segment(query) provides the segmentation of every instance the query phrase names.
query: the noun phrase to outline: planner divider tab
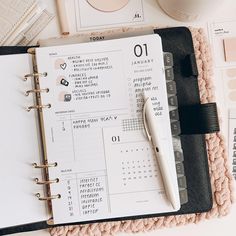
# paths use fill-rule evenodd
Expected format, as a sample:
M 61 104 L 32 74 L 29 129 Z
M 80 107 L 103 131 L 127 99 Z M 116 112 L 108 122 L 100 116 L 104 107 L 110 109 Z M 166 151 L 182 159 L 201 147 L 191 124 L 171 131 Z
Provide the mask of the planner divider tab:
M 178 182 L 180 198 L 181 205 L 186 204 L 188 201 L 187 183 L 185 175 L 184 166 L 184 158 L 180 137 L 181 131 L 179 118 L 178 105 L 177 93 L 176 84 L 174 76 L 174 68 L 173 57 L 172 53 L 166 52 L 164 52 L 164 60 L 165 70 L 166 82 L 168 98 L 169 108 L 169 112 L 171 124 L 171 128 L 173 143 L 175 157 L 177 177 L 178 177 Z

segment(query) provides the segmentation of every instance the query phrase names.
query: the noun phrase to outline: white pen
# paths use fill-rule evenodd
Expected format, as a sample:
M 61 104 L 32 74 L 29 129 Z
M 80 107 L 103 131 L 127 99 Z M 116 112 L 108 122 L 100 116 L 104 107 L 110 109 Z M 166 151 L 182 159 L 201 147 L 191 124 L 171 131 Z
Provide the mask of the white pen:
M 160 144 L 160 132 L 159 132 L 156 118 L 152 102 L 150 96 L 149 98 L 145 92 L 144 93 L 144 100 L 145 102 L 143 110 L 143 116 L 144 124 L 146 132 L 148 138 L 152 143 L 158 164 L 160 169 L 166 195 L 175 210 L 179 210 L 180 206 L 179 193 L 178 186 L 175 185 L 173 179 L 172 170 L 169 165 L 168 161 L 164 155 L 162 148 Z

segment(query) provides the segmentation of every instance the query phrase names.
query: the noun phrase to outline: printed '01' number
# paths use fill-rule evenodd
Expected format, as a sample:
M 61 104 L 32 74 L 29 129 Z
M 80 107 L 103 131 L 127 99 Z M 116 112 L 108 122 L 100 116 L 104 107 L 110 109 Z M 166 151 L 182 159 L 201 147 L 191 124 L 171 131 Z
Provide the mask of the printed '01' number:
M 113 143 L 121 142 L 120 141 L 120 136 L 112 136 L 112 138 L 111 139 Z
M 134 53 L 136 57 L 141 57 L 144 53 L 146 57 L 147 55 L 148 57 L 148 48 L 147 44 L 143 44 L 143 45 L 138 44 L 136 45 L 135 45 L 134 49 Z

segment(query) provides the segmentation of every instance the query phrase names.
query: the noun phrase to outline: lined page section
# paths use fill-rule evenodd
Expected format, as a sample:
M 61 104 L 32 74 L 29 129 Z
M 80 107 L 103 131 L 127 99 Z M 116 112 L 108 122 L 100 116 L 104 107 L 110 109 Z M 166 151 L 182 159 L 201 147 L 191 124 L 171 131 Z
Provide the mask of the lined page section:
M 14 226 L 43 221 L 47 220 L 47 215 L 45 203 L 38 200 L 34 195 L 36 192 L 42 192 L 42 187 L 35 184 L 33 178 L 37 177 L 41 180 L 41 173 L 32 167 L 32 162 L 40 162 L 40 154 L 36 112 L 27 112 L 25 108 L 30 105 L 34 104 L 32 95 L 27 97 L 23 94 L 26 90 L 31 89 L 33 85 L 31 80 L 25 82 L 22 78 L 26 74 L 30 73 L 32 69 L 32 59 L 30 55 L 20 55 L 0 56 L 0 70 L 1 74 L 0 99 L 1 108 L 0 119 L 0 137 L 1 141 L 0 146 L 0 205 L 1 213 L 0 228 L 4 228 Z

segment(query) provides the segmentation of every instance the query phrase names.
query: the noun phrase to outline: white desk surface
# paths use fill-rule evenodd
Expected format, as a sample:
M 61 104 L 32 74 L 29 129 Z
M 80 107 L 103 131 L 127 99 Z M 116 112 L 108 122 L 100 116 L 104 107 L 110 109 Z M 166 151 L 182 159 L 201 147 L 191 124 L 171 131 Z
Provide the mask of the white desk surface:
M 234 231 L 236 215 L 236 206 L 233 206 L 231 212 L 228 216 L 220 218 L 205 221 L 197 224 L 198 225 L 192 224 L 186 226 L 164 229 L 147 233 L 141 233 L 136 236 L 155 236 L 153 235 L 168 236 L 179 235 L 186 236 L 190 235 L 193 236 L 204 235 L 208 234 L 216 236 L 229 235 L 233 233 Z M 157 24 L 161 26 L 179 26 L 188 25 L 206 27 L 208 21 L 231 20 L 236 18 L 235 12 L 236 12 L 236 0 L 221 0 L 224 2 L 220 8 L 206 17 L 201 19 L 200 21 L 186 24 L 186 23 L 176 21 L 172 19 L 162 12 L 154 0 L 144 0 L 146 9 L 148 13 L 146 17 L 147 22 L 151 24 Z M 39 39 L 58 36 L 60 32 L 59 29 L 57 17 L 56 16 L 53 20 L 37 38 L 35 41 Z M 40 231 L 31 232 L 29 233 L 17 234 L 17 236 L 49 236 L 49 234 L 45 229 Z M 48 6 L 48 9 L 56 14 L 55 1 L 53 0 L 49 0 L 45 1 Z M 71 24 L 71 32 L 75 32 L 74 22 L 74 18 L 72 15 Z M 67 0 L 68 6 L 72 8 L 70 11 L 73 12 L 72 4 L 74 0 Z M 122 233 L 117 236 L 131 236 L 134 234 L 124 234 Z M 226 136 L 228 131 L 223 130 Z M 217 81 L 214 81 L 216 87 L 217 89 Z M 218 101 L 218 105 L 221 106 L 220 101 Z M 223 119 L 223 122 L 227 122 L 227 120 Z M 221 108 L 223 111 L 223 106 Z

